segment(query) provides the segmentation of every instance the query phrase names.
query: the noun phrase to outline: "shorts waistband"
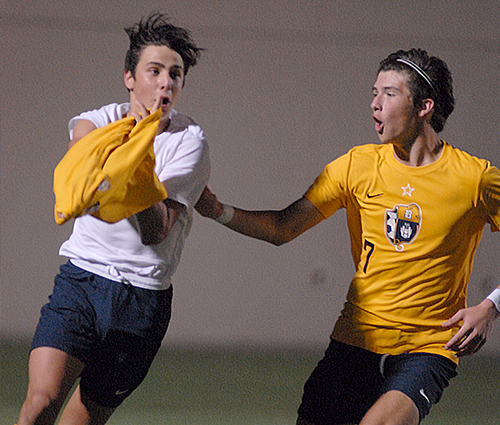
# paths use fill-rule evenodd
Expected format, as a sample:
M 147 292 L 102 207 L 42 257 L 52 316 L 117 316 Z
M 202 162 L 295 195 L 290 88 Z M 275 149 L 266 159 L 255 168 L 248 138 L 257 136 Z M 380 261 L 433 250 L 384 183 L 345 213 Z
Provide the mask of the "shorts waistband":
M 143 274 L 143 275 L 132 271 L 124 270 L 112 265 L 107 265 L 80 259 L 71 259 L 70 262 L 74 265 L 90 272 L 114 281 L 145 289 L 154 290 L 164 290 L 169 288 L 172 286 L 170 277 L 166 276 L 164 271 L 158 266 L 152 266 L 150 271 Z

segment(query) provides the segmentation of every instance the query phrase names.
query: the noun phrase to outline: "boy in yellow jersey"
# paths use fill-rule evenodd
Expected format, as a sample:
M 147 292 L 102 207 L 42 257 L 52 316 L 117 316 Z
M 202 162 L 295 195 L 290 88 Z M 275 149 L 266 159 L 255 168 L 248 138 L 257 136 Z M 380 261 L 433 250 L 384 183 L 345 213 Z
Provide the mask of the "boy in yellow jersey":
M 347 300 L 333 331 L 329 348 L 305 385 L 297 425 L 360 424 L 364 425 L 399 424 L 418 424 L 440 398 L 444 389 L 455 375 L 458 357 L 475 353 L 485 342 L 500 307 L 499 288 L 477 306 L 466 308 L 466 291 L 476 250 L 486 223 L 496 232 L 500 227 L 500 171 L 485 160 L 476 158 L 440 139 L 438 135 L 454 107 L 451 73 L 443 61 L 417 48 L 391 54 L 381 62 L 373 89 L 372 111 L 375 128 L 381 143 L 355 147 L 326 167 L 303 197 L 281 211 L 246 211 L 222 204 L 207 187 L 196 207 L 200 214 L 213 219 L 240 233 L 278 245 L 288 242 L 342 208 L 346 208 L 352 254 L 357 269 L 347 294 Z

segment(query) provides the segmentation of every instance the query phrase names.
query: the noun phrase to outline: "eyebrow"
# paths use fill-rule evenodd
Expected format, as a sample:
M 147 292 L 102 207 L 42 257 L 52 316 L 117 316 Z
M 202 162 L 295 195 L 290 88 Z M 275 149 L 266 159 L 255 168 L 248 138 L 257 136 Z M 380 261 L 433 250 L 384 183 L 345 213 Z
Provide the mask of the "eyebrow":
M 164 67 L 164 65 L 162 63 L 153 61 L 151 61 L 147 63 L 148 66 L 153 65 L 159 66 L 160 67 Z
M 398 91 L 400 92 L 401 90 L 395 86 L 385 86 L 381 88 L 381 91 L 388 91 L 393 90 Z M 372 88 L 372 92 L 378 91 L 378 90 L 374 85 Z
M 166 68 L 166 66 L 162 63 L 154 61 L 150 61 L 152 62 L 147 63 L 147 66 L 153 66 L 151 65 L 157 66 L 161 68 Z M 182 70 L 183 68 L 181 65 L 175 64 L 170 67 L 172 68 L 177 68 Z

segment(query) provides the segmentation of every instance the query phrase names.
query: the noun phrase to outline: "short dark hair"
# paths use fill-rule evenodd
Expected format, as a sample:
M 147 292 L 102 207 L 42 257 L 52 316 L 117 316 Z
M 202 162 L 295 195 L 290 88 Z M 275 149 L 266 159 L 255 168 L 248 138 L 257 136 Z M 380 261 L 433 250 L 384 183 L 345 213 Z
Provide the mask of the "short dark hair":
M 413 98 L 413 102 L 416 107 L 421 106 L 423 101 L 429 98 L 433 99 L 435 104 L 434 111 L 431 121 L 431 125 L 437 133 L 441 132 L 449 115 L 453 112 L 455 105 L 455 100 L 453 92 L 453 82 L 450 70 L 445 62 L 440 58 L 433 56 L 429 56 L 425 50 L 413 48 L 407 51 L 401 50 L 391 54 L 386 58 L 380 62 L 378 73 L 392 70 L 406 72 L 409 76 L 409 87 Z M 404 62 L 404 60 L 408 60 L 415 64 L 430 78 L 430 83 L 411 66 Z M 403 61 L 397 61 L 401 58 Z
M 125 63 L 125 71 L 130 71 L 134 77 L 136 69 L 142 50 L 149 45 L 167 46 L 179 54 L 183 60 L 184 68 L 184 74 L 186 75 L 189 69 L 196 64 L 200 54 L 203 49 L 196 46 L 189 33 L 186 29 L 175 26 L 170 22 L 170 18 L 165 14 L 158 13 L 154 13 L 147 18 L 142 18 L 141 21 L 125 29 L 130 41 L 129 49 L 126 54 Z

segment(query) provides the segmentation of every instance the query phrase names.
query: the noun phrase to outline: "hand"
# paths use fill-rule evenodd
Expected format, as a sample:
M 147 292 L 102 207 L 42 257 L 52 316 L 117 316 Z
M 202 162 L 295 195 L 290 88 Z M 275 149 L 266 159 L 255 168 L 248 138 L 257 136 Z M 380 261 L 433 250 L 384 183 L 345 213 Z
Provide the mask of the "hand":
M 223 212 L 223 207 L 222 203 L 218 200 L 216 196 L 207 185 L 206 185 L 200 197 L 195 206 L 196 211 L 201 215 L 208 218 L 215 219 L 220 216 Z
M 473 354 L 480 350 L 485 343 L 490 332 L 493 326 L 493 322 L 500 314 L 490 300 L 484 300 L 481 304 L 471 307 L 459 310 L 452 318 L 442 324 L 443 327 L 450 327 L 461 321 L 463 322 L 461 327 L 454 337 L 449 340 L 445 347 L 446 350 L 456 351 L 455 357 L 461 357 Z
M 130 91 L 130 110 L 127 116 L 133 116 L 137 122 L 138 122 L 150 114 L 155 112 L 159 109 L 161 101 L 161 97 L 155 98 L 153 106 L 149 111 L 145 106 L 145 105 L 140 102 L 135 95 L 135 91 Z

